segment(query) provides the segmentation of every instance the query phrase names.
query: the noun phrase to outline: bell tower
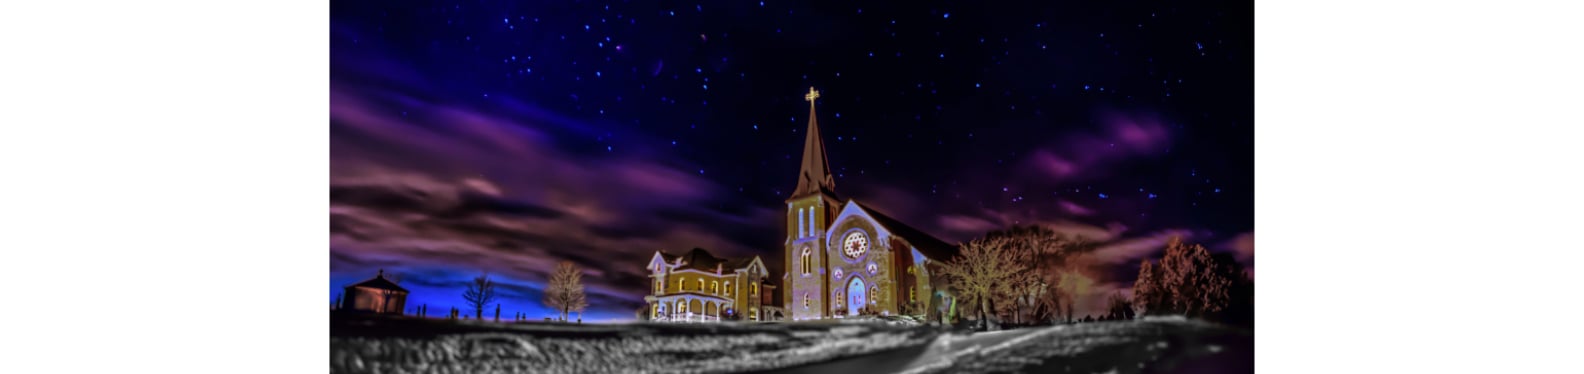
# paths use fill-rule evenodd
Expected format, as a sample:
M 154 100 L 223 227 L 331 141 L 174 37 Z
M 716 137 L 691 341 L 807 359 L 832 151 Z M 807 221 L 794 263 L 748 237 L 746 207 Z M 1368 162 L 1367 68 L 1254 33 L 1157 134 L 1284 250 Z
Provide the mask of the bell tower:
M 831 293 L 831 275 L 827 273 L 827 230 L 839 207 L 839 200 L 834 191 L 834 182 L 828 163 L 818 125 L 815 106 L 820 93 L 811 86 L 804 99 L 810 103 L 810 112 L 801 165 L 796 187 L 787 201 L 786 275 L 787 292 L 783 293 L 784 306 L 794 320 L 826 318 L 832 315 L 826 301 Z

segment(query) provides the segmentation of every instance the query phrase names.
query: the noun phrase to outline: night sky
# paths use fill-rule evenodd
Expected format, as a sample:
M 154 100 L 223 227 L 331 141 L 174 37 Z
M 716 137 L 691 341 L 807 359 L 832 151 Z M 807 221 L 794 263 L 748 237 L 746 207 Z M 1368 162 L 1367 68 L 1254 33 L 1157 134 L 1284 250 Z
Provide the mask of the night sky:
M 592 305 L 586 320 L 632 319 L 648 287 L 643 266 L 655 250 L 679 252 L 698 246 L 726 256 L 761 255 L 780 278 L 785 200 L 795 185 L 809 110 L 803 97 L 811 86 L 821 91 L 817 115 L 838 191 L 951 243 L 1013 224 L 1041 223 L 1104 243 L 1091 257 L 1098 295 L 1129 288 L 1141 257 L 1158 257 L 1171 234 L 1231 254 L 1253 268 L 1253 2 L 916 2 L 668 1 L 335 1 L 331 4 L 331 75 L 330 298 L 382 268 L 413 292 L 409 305 L 429 304 L 431 316 L 462 305 L 462 284 L 483 271 L 503 282 L 503 315 L 549 316 L 539 302 L 545 275 L 557 260 L 571 260 L 584 267 Z

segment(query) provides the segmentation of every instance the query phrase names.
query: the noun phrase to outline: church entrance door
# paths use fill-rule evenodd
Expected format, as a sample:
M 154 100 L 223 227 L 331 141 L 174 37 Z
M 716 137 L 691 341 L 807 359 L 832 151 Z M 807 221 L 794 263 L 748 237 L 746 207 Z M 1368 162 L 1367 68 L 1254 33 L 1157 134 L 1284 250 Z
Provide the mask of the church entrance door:
M 848 315 L 855 316 L 859 314 L 859 310 L 865 306 L 867 302 L 865 282 L 859 277 L 854 276 L 849 282 L 847 289 L 847 303 Z

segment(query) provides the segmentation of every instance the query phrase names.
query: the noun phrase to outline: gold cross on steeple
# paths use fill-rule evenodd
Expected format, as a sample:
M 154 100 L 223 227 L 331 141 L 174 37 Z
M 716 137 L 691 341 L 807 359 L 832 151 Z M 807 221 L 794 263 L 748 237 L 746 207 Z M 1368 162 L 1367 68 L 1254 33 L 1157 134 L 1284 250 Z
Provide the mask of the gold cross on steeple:
M 805 100 L 811 102 L 811 104 L 820 96 L 819 92 L 812 87 L 810 87 L 809 93 L 805 95 Z

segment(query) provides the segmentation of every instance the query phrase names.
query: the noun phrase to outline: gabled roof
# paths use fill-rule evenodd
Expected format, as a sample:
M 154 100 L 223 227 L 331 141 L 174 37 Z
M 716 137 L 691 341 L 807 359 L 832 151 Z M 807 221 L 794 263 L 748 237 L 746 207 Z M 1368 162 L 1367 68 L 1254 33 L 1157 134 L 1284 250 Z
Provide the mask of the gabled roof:
M 735 258 L 718 258 L 701 248 L 693 248 L 692 250 L 680 255 L 669 254 L 662 251 L 659 253 L 667 264 L 674 264 L 679 257 L 683 261 L 683 269 L 693 269 L 706 272 L 714 272 L 718 263 L 722 273 L 730 273 L 738 269 L 747 267 L 754 261 L 755 257 Z
M 943 241 L 919 230 L 907 225 L 896 219 L 886 215 L 868 205 L 856 201 L 852 201 L 870 215 L 872 219 L 890 231 L 892 235 L 902 237 L 928 259 L 944 262 L 948 261 L 958 253 L 958 247 Z
M 383 275 L 383 270 L 380 271 L 375 278 L 349 286 L 350 287 L 356 287 L 369 288 L 407 292 L 407 290 L 384 278 Z

